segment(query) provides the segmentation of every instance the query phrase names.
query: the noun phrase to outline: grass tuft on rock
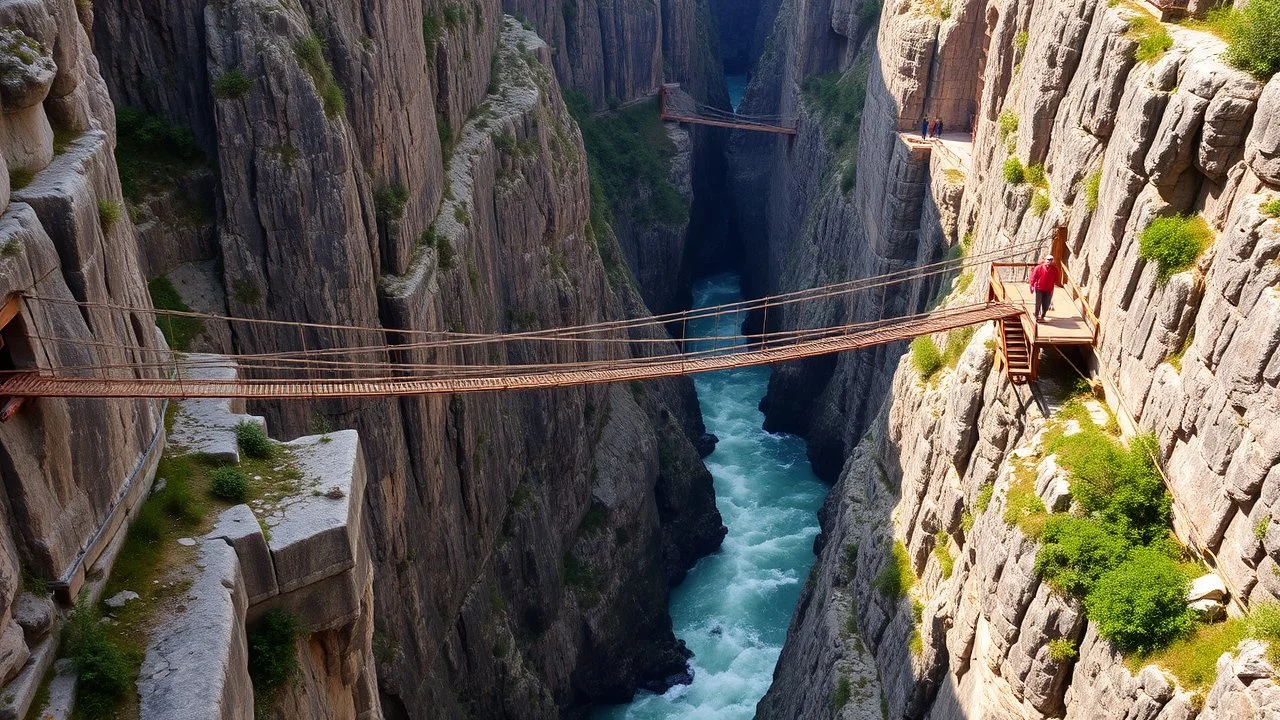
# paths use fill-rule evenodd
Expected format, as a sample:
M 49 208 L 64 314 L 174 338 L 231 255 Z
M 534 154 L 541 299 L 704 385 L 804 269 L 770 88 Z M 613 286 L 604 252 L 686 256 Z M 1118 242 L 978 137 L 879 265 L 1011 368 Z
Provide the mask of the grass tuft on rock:
M 910 559 L 905 547 L 900 541 L 896 541 L 893 546 L 888 564 L 874 580 L 873 585 L 886 600 L 895 601 L 908 595 L 915 582 L 915 578 Z
M 1142 232 L 1139 239 L 1139 253 L 1142 258 L 1157 263 L 1159 282 L 1165 282 L 1173 275 L 1192 266 L 1214 239 L 1214 233 L 1202 217 L 1178 215 L 1154 218 Z
M 64 636 L 64 651 L 72 662 L 78 675 L 76 687 L 76 712 L 83 717 L 102 718 L 112 716 L 118 704 L 131 688 L 130 662 L 123 650 L 110 639 L 106 626 L 99 622 L 99 617 L 92 607 L 82 602 L 71 614 Z
M 1211 28 L 1227 40 L 1228 48 L 1225 58 L 1229 63 L 1265 81 L 1280 71 L 1280 0 L 1251 0 L 1240 9 L 1224 8 L 1211 13 L 1209 21 Z
M 950 541 L 950 535 L 944 531 L 939 531 L 935 536 L 935 543 L 933 554 L 938 560 L 943 579 L 948 579 L 952 576 L 954 569 L 954 559 L 951 554 L 949 545 Z
M 1280 197 L 1277 197 L 1263 203 L 1260 208 L 1262 213 L 1267 217 L 1276 218 L 1280 218 Z
M 1141 63 L 1152 63 L 1173 47 L 1173 40 L 1164 26 L 1160 21 L 1140 9 L 1133 9 L 1134 15 L 1129 19 L 1130 27 L 1127 36 L 1137 42 L 1135 50 L 1135 59 Z
M 1099 199 L 1100 186 L 1102 178 L 1102 168 L 1098 167 L 1086 177 L 1084 182 L 1085 204 L 1087 210 L 1091 212 L 1097 210 Z
M 224 100 L 237 100 L 247 96 L 254 86 L 253 80 L 238 69 L 231 69 L 219 74 L 212 82 L 212 92 L 216 98 Z
M 248 420 L 238 423 L 235 427 L 235 433 L 239 450 L 252 458 L 270 459 L 275 455 L 276 449 L 275 444 L 267 435 L 262 425 Z
M 1066 663 L 1075 660 L 1078 656 L 1078 651 L 1075 645 L 1072 641 L 1065 638 L 1057 638 L 1049 641 L 1048 645 L 1049 655 L 1054 662 L 1061 663 Z

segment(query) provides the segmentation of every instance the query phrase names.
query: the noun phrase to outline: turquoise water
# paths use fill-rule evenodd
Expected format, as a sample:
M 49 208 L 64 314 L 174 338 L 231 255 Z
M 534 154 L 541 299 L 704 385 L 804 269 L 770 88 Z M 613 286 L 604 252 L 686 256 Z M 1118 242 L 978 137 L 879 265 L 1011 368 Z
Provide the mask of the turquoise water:
M 736 113 L 745 94 L 748 83 L 748 79 L 746 75 L 729 75 L 725 78 L 731 107 Z
M 700 560 L 671 596 L 671 612 L 676 633 L 692 651 L 693 684 L 675 687 L 662 695 L 641 692 L 631 704 L 601 708 L 593 715 L 597 720 L 708 719 L 725 720 L 753 718 L 756 704 L 768 689 L 793 609 L 814 558 L 811 545 L 819 529 L 816 514 L 828 488 L 811 473 L 803 442 L 798 437 L 765 433 L 757 406 L 767 387 L 768 368 L 745 368 L 695 376 L 697 392 L 707 429 L 720 439 L 706 463 L 713 476 L 717 503 L 729 532 L 719 553 Z M 741 297 L 737 275 L 720 275 L 698 282 L 694 289 L 695 306 L 704 307 L 735 301 Z M 690 322 L 690 336 L 736 335 L 739 329 L 732 318 Z

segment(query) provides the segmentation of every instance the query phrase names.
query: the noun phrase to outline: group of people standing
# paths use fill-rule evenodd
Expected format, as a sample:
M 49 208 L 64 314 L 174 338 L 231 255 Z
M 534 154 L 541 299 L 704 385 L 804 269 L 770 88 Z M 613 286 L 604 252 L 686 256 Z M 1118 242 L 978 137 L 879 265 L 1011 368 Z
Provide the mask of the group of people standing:
M 943 131 L 943 120 L 939 117 L 935 117 L 931 119 L 926 116 L 921 119 L 920 124 L 920 134 L 922 139 L 939 138 Z

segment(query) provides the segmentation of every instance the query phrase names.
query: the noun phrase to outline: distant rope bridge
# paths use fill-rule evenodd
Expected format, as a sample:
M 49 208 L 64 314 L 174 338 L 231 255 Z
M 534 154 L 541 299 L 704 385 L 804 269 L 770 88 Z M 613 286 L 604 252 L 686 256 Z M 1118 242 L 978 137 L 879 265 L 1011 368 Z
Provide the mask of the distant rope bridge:
M 145 328 L 154 325 L 173 331 L 173 323 L 223 321 L 259 346 L 290 346 L 290 350 L 213 356 L 187 355 L 136 343 L 115 343 L 35 334 L 26 338 L 44 359 L 38 370 L 0 372 L 0 397 L 207 398 L 309 399 L 419 395 L 549 388 L 650 379 L 783 362 L 885 344 L 1021 314 L 1021 307 L 1001 302 L 976 303 L 906 315 L 883 317 L 884 298 L 891 287 L 947 276 L 1033 251 L 1039 243 L 1031 242 L 972 257 L 953 259 L 856 280 L 750 300 L 668 314 L 555 328 L 496 334 L 429 331 L 232 317 L 31 295 L 22 297 L 30 311 L 49 312 L 74 308 L 91 320 L 91 326 Z M 757 312 L 765 329 L 770 315 L 833 299 L 881 303 L 879 320 L 742 335 L 742 321 Z M 234 361 L 245 379 L 210 379 L 201 369 Z M 734 322 L 731 334 L 688 335 L 692 322 L 695 330 L 725 322 Z
M 725 128 L 793 135 L 797 135 L 796 118 L 776 115 L 746 115 L 728 111 L 698 102 L 691 96 L 682 90 L 679 84 L 668 83 L 663 86 L 660 92 L 660 115 L 663 120 Z

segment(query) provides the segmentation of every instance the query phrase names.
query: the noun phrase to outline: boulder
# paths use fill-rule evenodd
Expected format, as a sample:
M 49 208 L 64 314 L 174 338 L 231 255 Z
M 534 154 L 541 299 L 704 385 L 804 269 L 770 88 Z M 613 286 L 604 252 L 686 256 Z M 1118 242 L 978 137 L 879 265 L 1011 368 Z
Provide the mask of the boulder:
M 1192 602 L 1187 605 L 1193 611 L 1198 619 L 1203 622 L 1217 622 L 1226 618 L 1226 608 L 1222 603 L 1216 600 L 1204 599 Z
M 1221 602 L 1225 599 L 1227 592 L 1226 586 L 1222 579 L 1215 574 L 1209 573 L 1194 580 L 1189 587 L 1187 599 L 1190 604 L 1203 600 L 1211 600 Z
M 25 640 L 29 646 L 45 636 L 52 625 L 54 616 L 54 606 L 50 597 L 46 594 L 39 595 L 23 591 L 19 596 L 15 604 L 13 613 L 14 619 L 23 630 Z

